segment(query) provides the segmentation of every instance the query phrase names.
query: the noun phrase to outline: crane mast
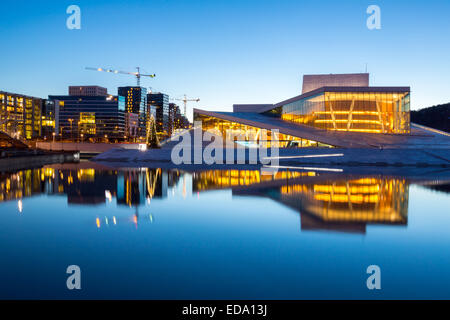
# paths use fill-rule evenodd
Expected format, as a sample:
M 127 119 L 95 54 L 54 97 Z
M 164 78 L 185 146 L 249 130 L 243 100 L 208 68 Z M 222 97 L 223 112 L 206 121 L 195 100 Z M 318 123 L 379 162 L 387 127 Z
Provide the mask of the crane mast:
M 187 108 L 187 102 L 199 102 L 200 100 L 199 98 L 193 99 L 188 99 L 186 95 L 186 93 L 182 99 L 175 99 L 173 100 L 182 101 L 184 104 L 184 116 L 186 116 Z

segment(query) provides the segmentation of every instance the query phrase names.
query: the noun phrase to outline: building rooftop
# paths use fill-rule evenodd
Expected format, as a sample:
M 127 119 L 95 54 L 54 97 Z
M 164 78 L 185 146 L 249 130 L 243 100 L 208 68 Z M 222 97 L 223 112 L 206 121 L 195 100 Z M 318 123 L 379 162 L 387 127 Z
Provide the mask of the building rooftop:
M 349 74 L 312 74 L 303 76 L 303 84 L 302 93 L 308 92 L 324 86 L 361 86 L 365 87 L 369 86 L 369 73 L 351 73 Z

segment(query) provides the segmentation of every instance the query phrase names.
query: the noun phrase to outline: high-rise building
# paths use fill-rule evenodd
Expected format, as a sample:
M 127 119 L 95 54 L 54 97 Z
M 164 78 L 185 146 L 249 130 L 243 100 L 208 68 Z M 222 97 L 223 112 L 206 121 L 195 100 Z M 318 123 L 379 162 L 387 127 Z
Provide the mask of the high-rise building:
M 125 136 L 127 140 L 133 140 L 139 137 L 139 118 L 138 114 L 132 113 L 125 113 Z
M 107 96 L 107 89 L 103 87 L 97 86 L 69 86 L 69 95 L 74 96 Z
M 156 129 L 159 135 L 163 136 L 167 136 L 171 134 L 171 129 L 169 123 L 169 95 L 162 93 L 152 93 L 147 95 L 147 102 L 149 110 L 155 108 L 156 120 Z
M 52 100 L 44 99 L 42 105 L 42 126 L 41 137 L 47 139 L 51 138 L 54 132 L 59 132 L 59 128 L 55 127 L 55 123 L 59 123 L 59 104 L 60 104 L 58 100 Z
M 146 103 L 146 89 L 141 87 L 118 87 L 118 96 L 123 98 L 121 99 L 125 104 L 125 111 L 129 113 L 134 113 L 139 114 L 145 112 Z
M 172 134 L 175 129 L 177 129 L 176 126 L 176 121 L 179 116 L 180 111 L 179 106 L 173 103 L 169 103 L 169 118 L 168 116 L 169 122 L 168 120 L 169 126 L 169 134 Z
M 38 138 L 41 134 L 41 113 L 43 100 L 40 98 L 28 96 L 20 94 L 11 93 L 0 91 L 0 131 L 3 131 L 17 138 L 28 139 Z
M 119 103 L 124 109 L 126 113 L 132 113 L 137 115 L 139 120 L 138 123 L 138 136 L 142 137 L 146 137 L 147 117 L 147 90 L 142 87 L 118 87 L 118 99 Z
M 179 106 L 173 103 L 169 103 L 169 124 L 171 127 L 171 133 L 178 129 L 183 129 L 188 127 L 189 126 L 189 122 L 186 117 L 182 114 L 180 109 Z

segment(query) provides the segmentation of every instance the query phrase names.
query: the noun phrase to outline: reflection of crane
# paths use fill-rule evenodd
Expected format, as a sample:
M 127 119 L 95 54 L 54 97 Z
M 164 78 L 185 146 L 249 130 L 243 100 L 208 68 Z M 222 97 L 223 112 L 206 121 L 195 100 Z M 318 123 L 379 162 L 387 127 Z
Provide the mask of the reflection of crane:
M 188 99 L 186 95 L 184 95 L 184 98 L 180 99 L 173 99 L 179 101 L 183 101 L 184 105 L 184 116 L 186 116 L 186 114 L 187 102 L 191 101 L 195 102 L 199 102 L 200 100 L 199 98 L 195 99 Z
M 140 78 L 143 77 L 148 77 L 153 78 L 157 75 L 153 74 L 141 74 L 140 71 L 140 67 L 136 67 L 137 71 L 138 72 L 130 72 L 114 70 L 102 68 L 97 68 L 87 67 L 84 69 L 90 70 L 104 72 L 108 72 L 118 74 L 126 74 L 135 76 L 137 80 L 137 85 L 139 88 L 140 84 Z

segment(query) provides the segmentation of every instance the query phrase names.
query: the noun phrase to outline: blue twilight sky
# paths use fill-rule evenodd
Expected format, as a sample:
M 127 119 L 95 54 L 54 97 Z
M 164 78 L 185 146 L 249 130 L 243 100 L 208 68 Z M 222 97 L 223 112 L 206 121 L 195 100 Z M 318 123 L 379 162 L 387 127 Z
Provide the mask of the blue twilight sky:
M 156 79 L 143 79 L 143 85 L 167 93 L 172 97 L 181 97 L 185 92 L 188 96 L 201 98 L 201 103 L 189 105 L 201 108 L 231 111 L 232 103 L 274 103 L 301 93 L 301 75 L 313 73 L 342 73 L 363 72 L 367 62 L 372 85 L 411 86 L 413 109 L 450 101 L 450 0 L 408 1 L 333 1 L 238 0 L 181 1 L 169 0 L 139 1 L 135 0 L 121 1 L 112 0 L 92 1 L 17 1 L 1 0 L 0 37 L 2 41 L 0 55 L 0 90 L 45 97 L 49 94 L 66 94 L 68 85 L 99 85 L 107 87 L 110 93 L 116 93 L 119 86 L 136 84 L 133 77 L 84 70 L 85 66 L 114 68 L 133 72 L 140 65 L 144 71 L 157 74 Z M 66 7 L 76 3 L 81 9 L 81 30 L 66 29 Z M 367 6 L 375 4 L 381 7 L 381 30 L 369 30 L 366 26 Z

